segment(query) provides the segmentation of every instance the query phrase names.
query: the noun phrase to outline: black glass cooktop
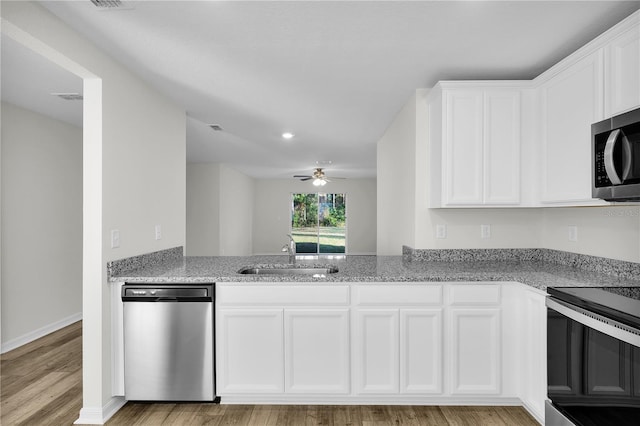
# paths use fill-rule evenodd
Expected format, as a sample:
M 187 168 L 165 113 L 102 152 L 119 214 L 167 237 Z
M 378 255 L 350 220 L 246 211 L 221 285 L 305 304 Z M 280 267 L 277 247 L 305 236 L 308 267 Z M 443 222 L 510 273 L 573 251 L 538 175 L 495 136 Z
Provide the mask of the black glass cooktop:
M 547 291 L 551 297 L 558 299 L 604 316 L 633 327 L 640 329 L 640 287 L 549 287 Z

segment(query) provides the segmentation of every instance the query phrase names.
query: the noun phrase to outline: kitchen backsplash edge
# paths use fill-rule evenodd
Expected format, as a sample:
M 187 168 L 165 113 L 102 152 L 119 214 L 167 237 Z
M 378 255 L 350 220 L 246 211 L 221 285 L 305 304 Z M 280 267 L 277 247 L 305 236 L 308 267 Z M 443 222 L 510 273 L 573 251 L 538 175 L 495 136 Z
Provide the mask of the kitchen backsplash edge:
M 403 245 L 403 260 L 407 262 L 424 261 L 457 262 L 496 261 L 541 261 L 547 263 L 562 265 L 624 278 L 637 279 L 640 275 L 640 263 L 631 262 L 551 249 L 532 248 L 528 249 L 415 249 Z
M 179 246 L 172 248 L 158 251 L 122 259 L 107 262 L 107 276 L 111 277 L 121 275 L 125 272 L 157 265 L 173 259 L 182 258 L 183 256 L 183 246 Z

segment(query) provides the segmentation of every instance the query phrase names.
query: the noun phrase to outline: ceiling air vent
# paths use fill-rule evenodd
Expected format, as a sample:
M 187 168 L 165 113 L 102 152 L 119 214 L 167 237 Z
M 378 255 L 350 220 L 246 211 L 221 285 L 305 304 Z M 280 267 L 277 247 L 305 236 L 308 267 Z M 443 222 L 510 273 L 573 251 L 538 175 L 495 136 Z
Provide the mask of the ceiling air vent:
M 62 99 L 69 101 L 74 101 L 83 100 L 83 95 L 78 93 L 51 93 L 51 95 L 56 96 Z
M 209 124 L 209 127 L 213 129 L 215 131 L 223 131 L 223 129 L 221 125 L 217 124 Z
M 120 0 L 90 0 L 98 9 L 103 10 L 116 10 L 129 9 L 133 9 L 133 5 L 127 4 L 129 2 L 124 2 Z
M 119 0 L 91 0 L 91 1 L 96 7 L 103 8 L 114 8 L 121 7 L 123 3 Z

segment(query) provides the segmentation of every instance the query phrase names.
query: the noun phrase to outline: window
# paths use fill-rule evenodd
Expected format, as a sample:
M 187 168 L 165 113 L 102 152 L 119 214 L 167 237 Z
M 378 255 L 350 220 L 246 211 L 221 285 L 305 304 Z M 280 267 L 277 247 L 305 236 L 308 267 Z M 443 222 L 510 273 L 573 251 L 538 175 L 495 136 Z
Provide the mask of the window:
M 346 194 L 302 193 L 292 194 L 291 227 L 291 234 L 296 244 L 296 252 L 302 254 L 323 254 L 346 253 Z

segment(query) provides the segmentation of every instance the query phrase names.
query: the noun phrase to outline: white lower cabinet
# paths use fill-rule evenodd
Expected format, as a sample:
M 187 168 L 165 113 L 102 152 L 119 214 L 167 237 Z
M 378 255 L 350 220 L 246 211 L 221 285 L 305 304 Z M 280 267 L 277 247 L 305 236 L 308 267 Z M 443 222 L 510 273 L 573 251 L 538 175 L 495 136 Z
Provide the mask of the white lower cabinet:
M 355 366 L 357 373 L 357 379 L 356 392 L 360 394 L 372 393 L 383 394 L 396 394 L 399 390 L 399 312 L 395 309 L 373 309 L 369 310 L 356 310 L 356 357 Z
M 426 394 L 441 393 L 442 389 L 442 309 L 423 309 L 411 308 L 409 309 L 357 309 L 356 314 L 356 359 L 357 379 L 356 392 L 360 394 Z
M 448 286 L 447 300 L 448 320 L 448 344 L 450 368 L 449 381 L 451 394 L 497 395 L 501 393 L 502 383 L 501 338 L 501 323 L 502 285 L 494 283 L 477 284 L 473 283 L 461 284 L 453 283 Z
M 500 308 L 452 308 L 449 313 L 450 327 L 450 333 L 449 337 L 451 358 L 450 381 L 452 394 L 499 394 L 501 389 L 501 366 L 500 312 Z
M 216 358 L 217 390 L 218 395 L 249 392 L 254 393 L 282 393 L 284 389 L 283 350 L 283 309 L 248 309 L 228 310 L 224 309 L 219 312 L 216 340 L 217 360 Z
M 519 313 L 522 323 L 520 330 L 521 348 L 522 371 L 523 377 L 521 378 L 520 397 L 525 406 L 533 416 L 539 420 L 544 419 L 545 402 L 547 395 L 547 347 L 546 343 L 547 323 L 546 294 L 540 291 L 524 288 L 521 292 L 521 309 Z
M 219 313 L 217 360 L 218 395 L 254 393 L 349 393 L 349 360 L 350 356 L 349 309 L 332 310 L 264 309 L 221 309 Z
M 228 402 L 324 403 L 517 404 L 521 402 L 540 420 L 546 389 L 545 317 L 544 293 L 517 283 L 469 283 L 352 283 L 348 285 L 281 283 L 251 285 L 218 283 L 216 287 L 216 348 L 217 394 Z
M 442 387 L 442 309 L 400 309 L 400 393 L 407 394 L 441 394 Z
M 254 285 L 216 284 L 216 370 L 217 394 L 221 396 L 236 395 L 346 394 L 350 392 L 350 348 L 349 287 L 344 285 L 334 286 L 307 284 L 274 284 Z
M 349 309 L 328 309 L 292 310 L 284 309 L 284 321 L 285 337 L 284 341 L 285 357 L 285 386 L 286 392 L 297 393 L 339 393 L 344 394 L 349 392 L 349 361 L 350 355 L 349 316 Z

